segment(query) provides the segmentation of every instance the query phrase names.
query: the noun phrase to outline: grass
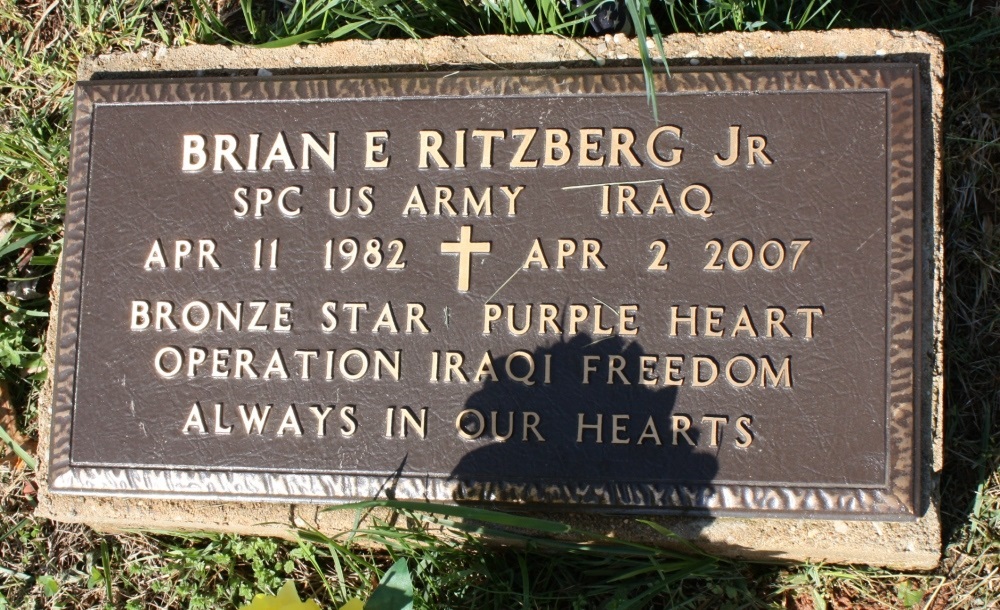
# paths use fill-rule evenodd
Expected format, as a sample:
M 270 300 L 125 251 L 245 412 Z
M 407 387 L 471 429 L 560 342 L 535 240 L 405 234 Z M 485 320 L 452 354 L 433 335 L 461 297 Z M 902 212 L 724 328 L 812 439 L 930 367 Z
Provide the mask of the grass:
M 360 550 L 346 536 L 333 539 L 305 530 L 297 542 L 235 536 L 101 535 L 84 527 L 57 524 L 31 517 L 34 494 L 30 461 L 12 459 L 0 467 L 0 608 L 232 608 L 293 578 L 302 591 L 332 609 L 354 595 L 366 599 L 390 565 L 402 560 L 413 578 L 416 607 L 509 607 L 866 608 L 990 608 L 1000 606 L 1000 283 L 1000 6 L 984 0 L 672 0 L 625 0 L 639 33 L 701 32 L 871 26 L 927 30 L 946 41 L 945 191 L 947 384 L 946 455 L 942 507 L 946 536 L 945 561 L 936 572 L 915 574 L 862 567 L 750 564 L 696 555 L 681 556 L 634 546 L 605 548 L 551 543 L 536 535 L 526 548 L 486 547 L 447 515 L 422 513 L 406 505 L 397 506 L 396 517 L 357 535 L 385 545 L 385 552 Z M 77 62 L 85 55 L 189 44 L 194 42 L 281 45 L 342 39 L 495 33 L 584 35 L 595 2 L 565 4 L 556 0 L 341 0 L 198 3 L 156 0 L 0 0 L 0 297 L 0 378 L 12 396 L 13 419 L 0 443 L 0 460 L 13 444 L 28 447 L 37 433 L 37 392 L 46 374 L 40 355 L 49 307 L 47 292 L 60 249 L 65 192 L 71 87 Z M 455 536 L 441 541 L 427 532 L 435 527 L 451 527 Z

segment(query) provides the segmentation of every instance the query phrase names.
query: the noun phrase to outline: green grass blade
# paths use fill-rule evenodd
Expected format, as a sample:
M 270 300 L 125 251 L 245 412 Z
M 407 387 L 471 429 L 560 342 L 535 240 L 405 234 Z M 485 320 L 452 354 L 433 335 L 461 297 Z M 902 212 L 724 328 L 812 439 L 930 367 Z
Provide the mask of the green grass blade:
M 326 38 L 329 40 L 338 40 L 346 37 L 350 34 L 360 29 L 373 23 L 369 18 L 344 25 L 330 33 Z
M 101 554 L 104 576 L 104 580 L 107 598 L 107 603 L 113 603 L 113 596 L 111 580 L 110 561 L 110 553 L 106 538 L 101 538 Z
M 702 551 L 690 541 L 678 536 L 676 533 L 661 525 L 652 521 L 644 519 L 637 519 L 637 522 L 641 523 L 652 529 L 659 534 L 681 545 L 685 550 L 685 552 L 695 554 L 704 555 L 704 552 Z
M 326 34 L 321 30 L 316 29 L 299 34 L 278 39 L 255 45 L 253 47 L 262 49 L 279 48 L 297 45 L 315 40 Z
M 20 250 L 26 246 L 43 238 L 44 236 L 39 233 L 31 233 L 26 236 L 20 238 L 13 241 L 9 241 L 2 247 L 0 247 L 0 258 L 14 252 Z
M 363 502 L 347 504 L 325 510 L 362 509 L 367 509 L 379 507 L 395 510 L 405 510 L 437 514 L 516 528 L 529 529 L 552 534 L 564 534 L 572 529 L 568 526 L 559 522 L 504 513 L 485 509 L 463 506 L 439 505 L 413 501 L 373 500 Z
M 29 517 L 24 517 L 17 522 L 13 527 L 0 536 L 0 542 L 2 542 L 14 534 L 25 526 L 29 521 Z
M 648 37 L 647 26 L 651 27 L 651 32 L 655 38 L 659 38 L 659 43 L 662 50 L 662 36 L 655 22 L 650 16 L 648 3 L 644 0 L 624 0 L 625 5 L 631 19 L 636 35 L 646 88 L 647 101 L 651 108 L 654 121 L 658 122 L 658 108 L 652 62 L 646 42 Z
M 3 441 L 25 464 L 28 469 L 32 471 L 35 471 L 37 467 L 37 463 L 34 457 L 27 453 L 6 431 L 1 425 L 0 428 L 0 441 Z

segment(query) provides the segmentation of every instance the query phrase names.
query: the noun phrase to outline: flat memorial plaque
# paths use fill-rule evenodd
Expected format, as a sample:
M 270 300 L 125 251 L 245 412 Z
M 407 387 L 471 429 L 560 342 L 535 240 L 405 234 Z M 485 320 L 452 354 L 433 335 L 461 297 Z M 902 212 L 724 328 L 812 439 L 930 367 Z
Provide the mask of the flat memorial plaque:
M 920 123 L 918 68 L 914 63 L 835 66 L 743 67 L 677 70 L 656 77 L 658 117 L 654 119 L 640 70 L 618 70 L 88 82 L 77 87 L 53 406 L 50 487 L 60 493 L 336 503 L 381 495 L 446 502 L 496 502 L 603 511 L 910 518 L 919 512 L 918 313 Z

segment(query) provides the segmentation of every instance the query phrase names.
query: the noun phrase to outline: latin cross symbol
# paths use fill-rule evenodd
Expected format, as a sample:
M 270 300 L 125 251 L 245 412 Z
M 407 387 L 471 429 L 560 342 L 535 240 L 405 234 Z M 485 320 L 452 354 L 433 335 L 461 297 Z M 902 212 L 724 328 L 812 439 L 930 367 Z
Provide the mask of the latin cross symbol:
M 469 291 L 470 281 L 471 254 L 487 254 L 491 252 L 492 245 L 490 241 L 478 242 L 472 242 L 472 228 L 469 224 L 461 227 L 458 242 L 442 242 L 440 248 L 442 254 L 455 254 L 459 256 L 458 291 L 465 292 Z

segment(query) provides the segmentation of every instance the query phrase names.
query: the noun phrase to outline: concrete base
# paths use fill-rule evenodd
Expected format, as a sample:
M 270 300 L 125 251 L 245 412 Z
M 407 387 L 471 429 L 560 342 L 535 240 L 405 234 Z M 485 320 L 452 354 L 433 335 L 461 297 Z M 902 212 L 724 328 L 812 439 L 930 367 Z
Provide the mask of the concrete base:
M 943 45 L 928 34 L 877 30 L 783 33 L 726 33 L 712 36 L 674 35 L 664 41 L 669 65 L 824 63 L 907 60 L 923 65 L 923 105 L 931 109 L 923 148 L 934 171 L 925 172 L 923 212 L 925 249 L 923 268 L 929 270 L 923 288 L 926 367 L 922 372 L 923 511 L 919 519 L 907 523 L 797 519 L 651 517 L 655 521 L 713 554 L 759 559 L 869 564 L 908 569 L 932 569 L 938 564 L 942 547 L 938 502 L 938 477 L 942 467 L 942 282 L 940 121 L 942 112 Z M 574 41 L 550 36 L 514 37 L 439 38 L 420 41 L 348 41 L 318 46 L 263 49 L 195 46 L 129 55 L 106 55 L 84 60 L 79 69 L 80 80 L 168 75 L 266 75 L 351 72 L 415 71 L 466 68 L 495 69 L 638 65 L 639 42 L 620 35 Z M 310 527 L 332 534 L 351 529 L 356 515 L 353 511 L 322 512 L 322 507 L 259 503 L 255 504 L 146 499 L 67 496 L 51 494 L 46 484 L 51 386 L 43 397 L 40 420 L 39 516 L 60 521 L 84 523 L 103 531 L 147 530 L 227 532 L 292 537 L 297 528 Z M 655 545 L 670 546 L 672 542 L 631 518 L 585 514 L 537 515 L 558 519 L 588 531 Z M 50 335 L 46 354 L 53 354 L 54 337 Z

